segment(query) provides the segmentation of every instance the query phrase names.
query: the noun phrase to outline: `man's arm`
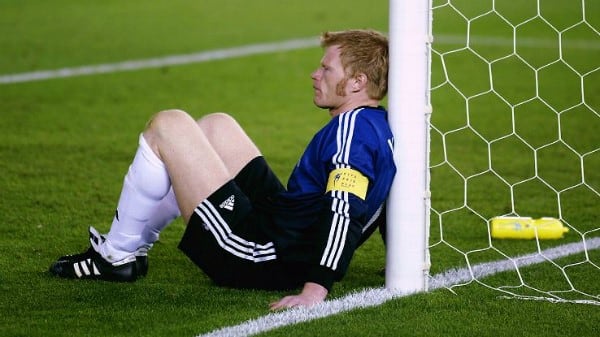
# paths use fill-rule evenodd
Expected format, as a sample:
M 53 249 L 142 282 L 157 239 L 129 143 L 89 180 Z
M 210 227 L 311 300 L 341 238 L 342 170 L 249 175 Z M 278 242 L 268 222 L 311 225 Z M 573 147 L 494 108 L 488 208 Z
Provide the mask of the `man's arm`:
M 295 307 L 298 306 L 311 306 L 322 302 L 327 296 L 328 292 L 326 288 L 316 283 L 310 282 L 306 282 L 301 293 L 296 295 L 287 296 L 277 301 L 270 304 L 270 310 L 277 310 Z
M 361 222 L 351 216 L 358 208 L 363 210 L 355 214 L 359 219 L 364 209 L 361 199 L 353 195 L 346 195 L 343 201 L 333 196 L 337 193 L 327 193 L 331 198 L 329 207 L 325 209 L 319 221 L 322 225 L 317 227 L 316 237 L 321 241 L 317 245 L 321 253 L 315 263 L 307 272 L 304 287 L 300 293 L 296 295 L 287 296 L 270 304 L 271 310 L 275 310 L 301 306 L 310 306 L 322 302 L 326 297 L 334 281 L 340 278 L 345 272 L 361 235 Z M 339 246 L 337 259 L 325 259 L 327 252 L 326 246 L 333 241 L 338 241 Z M 337 230 L 332 231 L 333 219 L 338 219 Z M 330 237 L 338 235 L 337 240 Z M 333 265 L 326 265 L 332 261 Z

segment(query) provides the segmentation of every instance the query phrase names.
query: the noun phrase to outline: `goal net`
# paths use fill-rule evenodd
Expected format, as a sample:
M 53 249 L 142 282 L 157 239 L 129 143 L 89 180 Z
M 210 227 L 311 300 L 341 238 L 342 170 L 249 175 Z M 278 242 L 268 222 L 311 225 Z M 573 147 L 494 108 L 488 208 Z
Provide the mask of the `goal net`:
M 431 195 L 429 245 L 432 274 L 444 272 L 448 267 L 467 270 L 469 277 L 458 281 L 450 289 L 475 282 L 494 289 L 511 298 L 534 299 L 600 304 L 600 253 L 599 246 L 600 232 L 600 1 L 577 0 L 432 0 L 433 42 L 430 49 L 431 65 L 430 95 L 433 111 L 431 115 L 429 168 Z M 492 235 L 492 220 L 500 215 L 537 218 L 549 217 L 558 219 L 568 231 L 560 239 L 498 239 Z M 492 277 L 486 269 L 494 269 L 493 261 L 502 264 L 502 273 Z M 532 260 L 539 265 L 530 267 Z

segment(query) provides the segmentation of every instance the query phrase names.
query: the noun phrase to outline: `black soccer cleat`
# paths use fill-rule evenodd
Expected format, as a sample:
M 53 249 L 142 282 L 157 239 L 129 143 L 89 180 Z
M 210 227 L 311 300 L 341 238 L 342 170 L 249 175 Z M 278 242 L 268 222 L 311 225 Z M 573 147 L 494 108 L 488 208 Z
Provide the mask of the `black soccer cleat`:
M 103 280 L 109 281 L 124 282 L 133 282 L 140 276 L 144 276 L 147 272 L 148 267 L 147 256 L 147 250 L 135 255 L 132 255 L 121 261 L 112 263 L 104 259 L 95 249 L 105 239 L 94 229 L 90 227 L 90 241 L 91 245 L 88 250 L 80 254 L 62 256 L 55 262 L 49 268 L 50 273 L 63 278 Z
M 134 282 L 137 278 L 137 272 L 136 259 L 131 259 L 128 261 L 123 261 L 118 264 L 113 264 L 107 261 L 103 258 L 91 247 L 85 252 L 80 254 L 63 256 L 51 265 L 49 271 L 53 274 L 63 278 L 84 279 L 91 279 L 122 282 Z
M 148 250 L 147 248 L 139 248 L 135 253 L 136 262 L 136 266 L 138 277 L 144 277 L 147 275 L 148 269 L 148 258 L 147 254 Z

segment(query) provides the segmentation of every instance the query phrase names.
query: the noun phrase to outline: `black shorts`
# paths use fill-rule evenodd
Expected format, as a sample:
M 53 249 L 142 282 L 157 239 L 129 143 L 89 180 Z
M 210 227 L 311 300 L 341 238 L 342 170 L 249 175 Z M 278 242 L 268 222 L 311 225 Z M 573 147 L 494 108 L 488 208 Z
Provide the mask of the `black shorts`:
M 265 222 L 272 221 L 268 210 L 254 206 L 284 190 L 283 186 L 262 157 L 257 157 L 249 163 L 234 179 L 223 186 L 200 204 L 192 215 L 178 247 L 218 285 L 239 288 L 282 290 L 297 288 L 304 284 L 305 269 L 301 265 L 280 261 L 274 244 L 261 229 Z

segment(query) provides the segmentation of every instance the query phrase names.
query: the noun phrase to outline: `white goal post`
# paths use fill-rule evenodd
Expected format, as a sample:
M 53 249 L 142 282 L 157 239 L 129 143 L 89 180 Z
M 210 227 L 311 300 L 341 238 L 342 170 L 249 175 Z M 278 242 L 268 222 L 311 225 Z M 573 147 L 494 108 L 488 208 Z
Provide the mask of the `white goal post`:
M 390 194 L 387 210 L 386 257 L 386 288 L 405 293 L 426 291 L 430 264 L 428 251 L 429 207 L 430 202 L 428 165 L 429 157 L 429 118 L 431 111 L 429 92 L 430 82 L 431 4 L 430 0 L 389 0 L 389 34 L 390 52 L 388 104 L 390 112 L 389 119 L 394 138 L 394 158 L 397 168 L 397 173 Z
M 388 201 L 386 249 L 386 288 L 396 293 L 409 294 L 438 288 L 431 272 L 452 273 L 466 268 L 470 276 L 465 280 L 457 278 L 449 289 L 475 283 L 497 291 L 507 298 L 600 305 L 600 289 L 596 280 L 600 274 L 600 229 L 597 218 L 600 201 L 600 105 L 597 93 L 600 86 L 600 29 L 597 18 L 598 1 L 502 0 L 479 1 L 461 0 L 389 0 L 390 61 L 388 102 L 390 123 L 395 140 L 394 156 L 397 172 Z M 544 276 L 523 262 L 534 258 L 543 263 Z M 561 235 L 549 237 L 541 230 L 551 223 L 557 225 Z M 509 225 L 506 229 L 517 236 L 503 236 L 496 230 L 501 223 Z M 498 277 L 486 278 L 500 265 L 506 266 Z M 533 229 L 535 236 L 522 236 L 525 229 Z M 566 253 L 551 255 L 552 250 Z M 431 267 L 430 251 L 435 262 Z

